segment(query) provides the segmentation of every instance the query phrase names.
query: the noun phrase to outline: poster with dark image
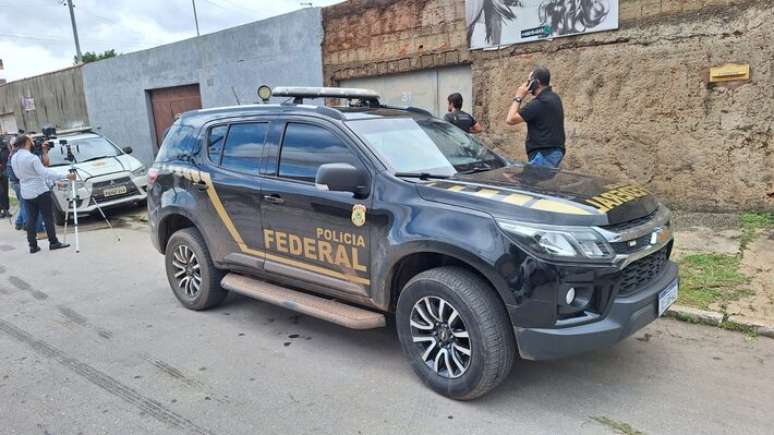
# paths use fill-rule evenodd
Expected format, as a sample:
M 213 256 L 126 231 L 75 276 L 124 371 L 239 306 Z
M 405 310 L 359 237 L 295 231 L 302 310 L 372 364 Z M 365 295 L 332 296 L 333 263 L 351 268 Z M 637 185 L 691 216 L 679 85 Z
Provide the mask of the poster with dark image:
M 466 25 L 469 48 L 484 48 L 537 41 L 543 39 L 618 29 L 618 0 L 466 0 Z

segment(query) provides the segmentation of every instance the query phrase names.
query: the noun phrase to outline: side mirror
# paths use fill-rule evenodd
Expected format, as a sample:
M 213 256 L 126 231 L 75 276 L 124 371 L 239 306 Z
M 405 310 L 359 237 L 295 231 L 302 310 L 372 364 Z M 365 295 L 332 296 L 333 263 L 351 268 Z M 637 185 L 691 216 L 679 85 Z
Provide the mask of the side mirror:
M 368 196 L 370 191 L 368 174 L 362 169 L 357 168 L 350 164 L 346 163 L 331 163 L 321 165 L 318 169 L 315 181 L 318 190 L 342 192 L 350 192 L 360 198 Z
M 133 150 L 132 147 L 128 146 L 122 149 L 124 153 L 128 154 L 132 154 Z

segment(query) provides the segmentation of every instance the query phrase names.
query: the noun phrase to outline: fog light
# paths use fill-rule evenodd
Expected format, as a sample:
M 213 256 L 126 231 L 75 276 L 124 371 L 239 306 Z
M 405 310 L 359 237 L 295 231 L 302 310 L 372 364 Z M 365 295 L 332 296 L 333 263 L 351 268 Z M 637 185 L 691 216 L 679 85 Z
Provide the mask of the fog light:
M 567 292 L 565 296 L 565 301 L 567 305 L 571 305 L 572 303 L 575 299 L 576 293 L 574 288 L 570 288 Z

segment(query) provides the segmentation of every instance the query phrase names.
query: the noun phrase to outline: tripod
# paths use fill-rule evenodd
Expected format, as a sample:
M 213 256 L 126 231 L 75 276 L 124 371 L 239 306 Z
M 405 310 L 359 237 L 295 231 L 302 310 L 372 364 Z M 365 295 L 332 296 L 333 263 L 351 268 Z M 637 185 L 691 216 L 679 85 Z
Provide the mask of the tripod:
M 81 200 L 76 187 L 76 180 L 84 181 L 78 172 L 75 166 L 75 157 L 72 151 L 72 146 L 68 144 L 64 140 L 60 140 L 60 144 L 65 148 L 67 153 L 66 160 L 70 162 L 68 173 L 75 175 L 70 181 L 71 189 L 71 196 L 68 200 L 68 205 L 65 212 L 64 239 L 66 243 L 68 221 L 69 222 L 70 205 L 72 205 L 76 254 L 80 252 L 79 239 L 79 225 L 77 208 L 78 204 Z M 120 238 L 116 233 L 105 213 L 93 196 L 90 196 L 90 202 L 86 206 L 90 205 L 92 200 L 114 236 L 120 242 Z

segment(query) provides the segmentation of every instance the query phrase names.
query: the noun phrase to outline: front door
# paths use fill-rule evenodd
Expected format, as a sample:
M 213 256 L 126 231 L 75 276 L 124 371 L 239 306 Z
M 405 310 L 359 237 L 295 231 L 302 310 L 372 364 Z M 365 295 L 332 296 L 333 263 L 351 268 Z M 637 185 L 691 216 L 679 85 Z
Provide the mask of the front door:
M 320 191 L 314 182 L 318 166 L 327 163 L 348 163 L 363 168 L 367 167 L 344 135 L 331 126 L 306 122 L 287 122 L 276 128 L 276 141 L 267 143 L 267 162 L 271 162 L 262 181 L 262 195 L 263 245 L 266 250 L 266 272 L 282 275 L 333 290 L 333 294 L 349 296 L 354 300 L 367 300 L 370 288 L 370 249 L 368 211 L 370 198 L 356 199 L 352 193 Z
M 208 192 L 209 198 L 216 210 L 223 226 L 231 238 L 225 246 L 219 246 L 222 256 L 221 260 L 234 266 L 242 266 L 252 269 L 262 269 L 264 255 L 260 209 L 261 199 L 261 180 L 258 174 L 264 145 L 270 123 L 262 121 L 240 121 L 210 126 L 208 130 L 207 153 L 211 170 L 209 172 L 213 190 Z

